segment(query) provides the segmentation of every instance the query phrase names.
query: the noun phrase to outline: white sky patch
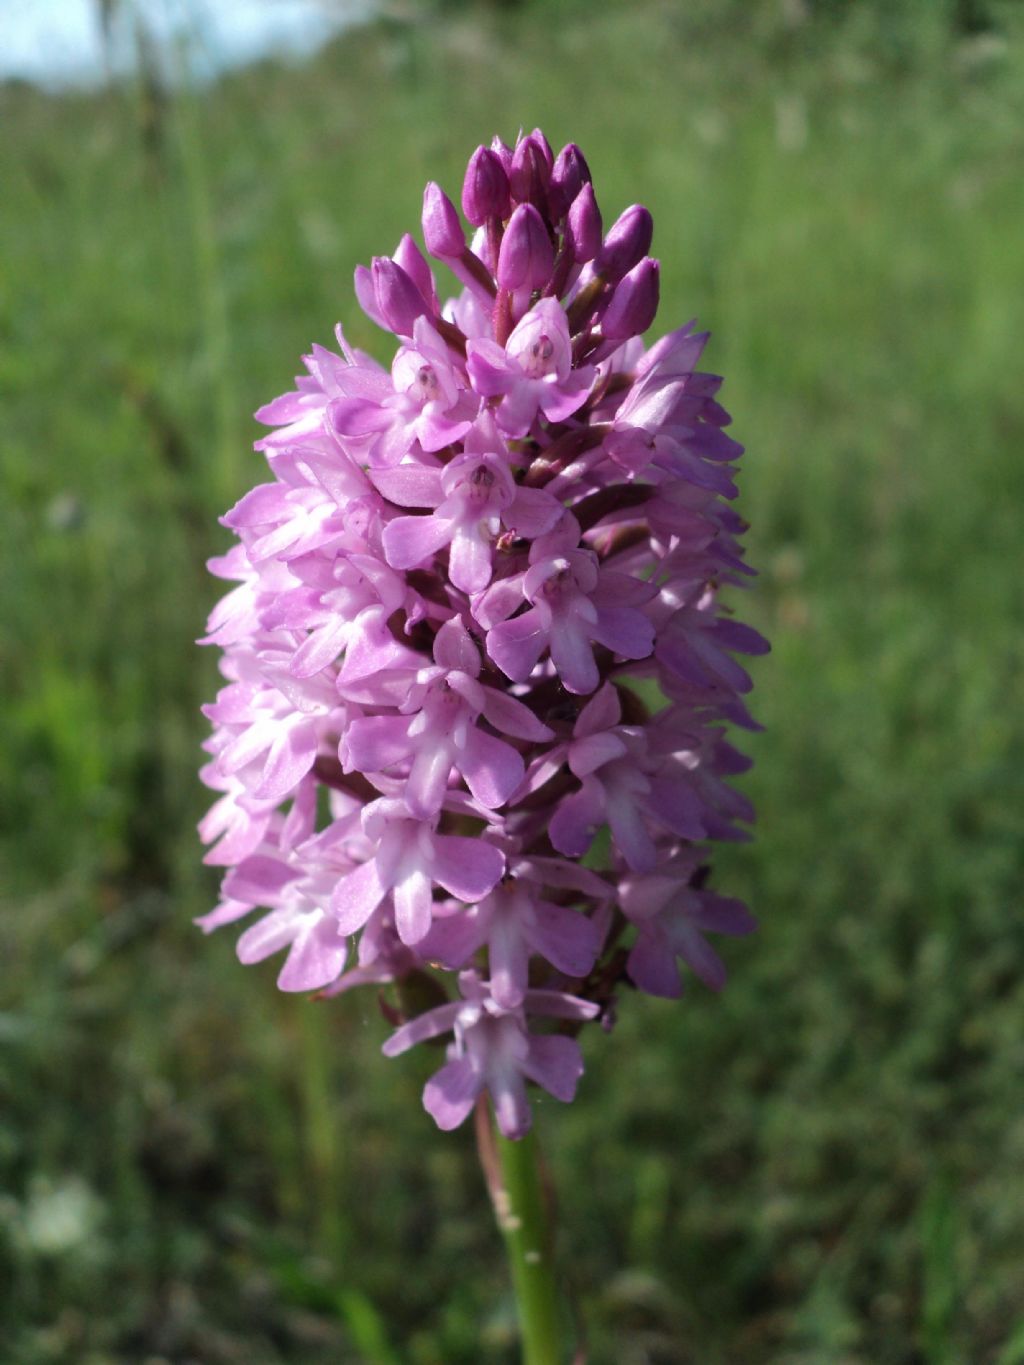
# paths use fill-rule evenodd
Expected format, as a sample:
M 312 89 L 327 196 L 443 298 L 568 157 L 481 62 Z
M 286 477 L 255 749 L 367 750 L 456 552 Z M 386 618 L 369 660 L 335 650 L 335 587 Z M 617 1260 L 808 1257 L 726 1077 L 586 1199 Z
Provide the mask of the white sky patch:
M 111 63 L 118 73 L 132 70 L 136 23 L 141 23 L 156 42 L 169 77 L 180 71 L 184 54 L 190 74 L 206 80 L 226 68 L 270 56 L 297 58 L 309 55 L 342 29 L 371 16 L 373 0 L 115 0 Z M 93 84 L 105 78 L 105 57 L 99 0 L 0 0 L 0 79 L 16 77 L 50 87 Z

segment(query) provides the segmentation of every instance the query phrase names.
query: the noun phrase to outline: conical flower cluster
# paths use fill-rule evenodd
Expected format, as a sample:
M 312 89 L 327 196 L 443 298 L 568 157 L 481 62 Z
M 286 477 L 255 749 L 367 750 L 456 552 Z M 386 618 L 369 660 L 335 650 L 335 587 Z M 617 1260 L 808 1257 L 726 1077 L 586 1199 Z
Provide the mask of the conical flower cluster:
M 422 226 L 427 252 L 460 281 L 459 296 L 441 305 L 432 267 L 410 236 L 354 279 L 361 308 L 398 341 L 390 370 L 337 336 L 341 354 L 315 345 L 295 388 L 256 414 L 273 432 L 258 442 L 272 473 L 223 518 L 239 542 L 210 569 L 236 585 L 213 611 L 204 642 L 220 646 L 226 684 L 205 712 L 214 726 L 202 779 L 220 795 L 200 826 L 209 862 L 226 868 L 220 905 L 199 923 L 207 930 L 253 915 L 237 946 L 246 964 L 284 951 L 280 988 L 333 994 L 362 983 L 399 983 L 398 1000 L 429 1002 L 421 1012 L 384 1004 L 397 1029 L 383 1048 L 390 1057 L 427 1038 L 449 1036 L 448 1059 L 425 1088 L 424 1104 L 443 1129 L 459 1125 L 486 1089 L 505 1135 L 522 1136 L 529 1124 L 528 1081 L 570 1101 L 583 1067 L 576 1035 L 583 1020 L 611 1021 L 615 994 L 625 982 L 656 996 L 679 996 L 683 965 L 716 990 L 725 971 L 706 934 L 745 935 L 755 924 L 743 904 L 706 889 L 707 841 L 742 838 L 752 809 L 726 782 L 747 763 L 725 738 L 726 725 L 754 726 L 742 700 L 751 680 L 733 656 L 768 648 L 719 604 L 720 586 L 744 581 L 733 473 L 742 448 L 729 436 L 717 378 L 696 369 L 707 336 L 684 326 L 646 348 L 640 337 L 656 316 L 659 276 L 648 210 L 633 205 L 605 232 L 585 158 L 572 143 L 555 156 L 539 130 L 508 147 L 498 140 L 469 159 L 461 200 L 472 234 L 439 186 L 426 186 Z

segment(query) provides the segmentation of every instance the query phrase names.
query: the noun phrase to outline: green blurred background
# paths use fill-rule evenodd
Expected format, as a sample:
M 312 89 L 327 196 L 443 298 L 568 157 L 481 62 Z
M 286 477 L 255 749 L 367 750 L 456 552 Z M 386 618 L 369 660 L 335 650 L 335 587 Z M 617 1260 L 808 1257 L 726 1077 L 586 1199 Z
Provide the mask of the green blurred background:
M 435 177 L 455 196 L 472 146 L 541 123 L 554 145 L 575 139 L 588 156 L 607 221 L 636 198 L 652 207 L 663 270 L 662 328 L 700 318 L 746 453 L 741 502 L 760 579 L 740 608 L 775 644 L 756 668 L 756 769 L 744 783 L 761 813 L 757 843 L 719 854 L 716 885 L 750 898 L 763 932 L 727 949 L 733 978 L 721 999 L 694 984 L 681 1004 L 624 997 L 616 1031 L 586 1039 L 588 1069 L 575 1106 L 539 1105 L 538 1122 L 560 1196 L 560 1246 L 597 1365 L 1017 1365 L 1024 1360 L 1024 924 L 1020 912 L 1024 731 L 1021 706 L 1024 218 L 1024 13 L 998 0 L 647 0 L 607 5 L 524 2 L 409 9 L 343 35 L 301 69 L 268 63 L 202 88 L 169 88 L 152 70 L 100 92 L 51 96 L 13 83 L 0 88 L 0 387 L 3 409 L 0 1091 L 0 1360 L 7 1365 L 509 1365 L 516 1357 L 512 1307 L 469 1132 L 441 1136 L 418 1105 L 433 1056 L 382 1061 L 384 1026 L 372 997 L 318 1005 L 276 993 L 274 964 L 241 969 L 229 930 L 205 941 L 190 923 L 213 903 L 217 878 L 200 864 L 199 703 L 216 689 L 215 660 L 192 645 L 219 590 L 202 565 L 230 542 L 215 517 L 263 474 L 250 412 L 290 384 L 300 354 L 343 318 L 352 339 L 384 356 L 383 340 L 353 304 L 351 269 L 417 227 L 422 182 Z

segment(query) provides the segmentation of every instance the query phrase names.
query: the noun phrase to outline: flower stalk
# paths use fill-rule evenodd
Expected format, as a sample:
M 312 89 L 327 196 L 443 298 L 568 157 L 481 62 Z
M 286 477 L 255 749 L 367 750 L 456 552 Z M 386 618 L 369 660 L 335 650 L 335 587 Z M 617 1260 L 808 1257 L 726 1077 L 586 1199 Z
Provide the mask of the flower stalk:
M 475 1115 L 478 1147 L 496 1220 L 505 1243 L 516 1302 L 521 1339 L 523 1365 L 563 1365 L 567 1358 L 565 1316 L 557 1286 L 549 1196 L 544 1184 L 540 1148 L 534 1131 L 517 1140 L 506 1139 L 494 1130 L 487 1108 L 480 1102 Z

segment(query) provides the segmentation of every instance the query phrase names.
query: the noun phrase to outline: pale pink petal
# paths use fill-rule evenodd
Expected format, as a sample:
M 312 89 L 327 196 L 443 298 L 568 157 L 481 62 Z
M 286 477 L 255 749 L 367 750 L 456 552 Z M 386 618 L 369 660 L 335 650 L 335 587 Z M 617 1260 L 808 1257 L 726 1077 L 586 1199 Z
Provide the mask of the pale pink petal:
M 575 1095 L 577 1084 L 584 1070 L 582 1056 L 578 1043 L 573 1039 L 558 1035 L 531 1035 L 528 1054 L 523 1066 L 524 1074 L 562 1102 L 571 1102 Z
M 294 677 L 301 678 L 311 677 L 334 662 L 343 648 L 351 627 L 351 621 L 341 614 L 311 633 L 297 650 L 288 668 Z
M 533 742 L 543 742 L 554 738 L 554 732 L 537 717 L 524 703 L 494 688 L 484 687 L 483 692 L 483 714 L 493 727 L 506 735 Z
M 239 961 L 246 965 L 251 965 L 267 958 L 292 942 L 296 934 L 299 915 L 294 909 L 288 907 L 272 911 L 247 929 L 240 937 L 236 946 L 236 951 Z
M 449 543 L 455 532 L 455 523 L 435 516 L 409 517 L 404 516 L 393 519 L 384 529 L 383 545 L 387 562 L 394 568 L 404 570 L 418 566 L 429 560 L 442 548 Z
M 578 695 L 588 694 L 598 688 L 600 676 L 593 654 L 593 650 L 581 625 L 575 617 L 562 616 L 553 619 L 550 629 L 550 642 L 551 658 L 566 690 Z
M 312 768 L 318 751 L 318 737 L 316 721 L 312 720 L 290 725 L 276 738 L 269 751 L 259 783 L 254 793 L 257 798 L 276 801 L 285 797 Z
M 379 772 L 408 758 L 414 746 L 408 737 L 409 721 L 405 716 L 389 716 L 357 718 L 350 723 L 343 740 L 343 759 L 346 771 Z
M 418 819 L 425 819 L 436 814 L 441 808 L 447 791 L 452 765 L 452 753 L 448 744 L 440 740 L 423 744 L 418 749 L 407 779 L 404 794 L 406 803 L 411 814 Z
M 491 579 L 493 548 L 484 528 L 473 525 L 459 526 L 452 539 L 449 563 L 449 576 L 453 584 L 462 591 L 471 594 L 482 592 Z
M 370 859 L 339 880 L 331 897 L 331 911 L 337 921 L 339 932 L 344 935 L 354 933 L 362 927 L 390 889 L 390 885 L 382 880 L 376 859 Z
M 508 744 L 474 727 L 468 734 L 464 750 L 457 757 L 458 765 L 474 797 L 485 807 L 496 809 L 504 804 L 522 781 L 525 771 L 522 756 Z
M 348 940 L 340 934 L 336 923 L 331 917 L 321 915 L 315 922 L 304 929 L 296 938 L 277 980 L 278 989 L 288 992 L 319 990 L 335 981 L 344 969 L 348 951 Z
M 468 902 L 478 901 L 492 890 L 502 875 L 505 865 L 504 855 L 494 846 L 480 840 L 462 836 L 439 835 L 434 839 L 434 859 L 432 867 L 434 878 L 443 888 L 459 899 Z
M 472 1110 L 483 1085 L 482 1079 L 467 1056 L 447 1062 L 426 1084 L 423 1094 L 423 1105 L 441 1130 L 448 1131 L 455 1129 L 466 1119 Z
M 591 970 L 602 943 L 595 922 L 579 911 L 547 902 L 538 902 L 534 922 L 529 932 L 530 943 L 546 960 L 571 977 L 583 977 Z
M 421 867 L 415 867 L 395 883 L 392 894 L 395 911 L 395 927 L 402 942 L 410 946 L 420 941 L 431 928 L 431 879 Z
M 486 638 L 487 653 L 501 670 L 514 681 L 525 681 L 533 670 L 548 642 L 548 633 L 540 612 L 533 608 L 517 617 L 501 622 L 489 631 Z
M 526 1135 L 531 1125 L 531 1114 L 524 1081 L 520 1073 L 507 1066 L 499 1072 L 488 1074 L 487 1080 L 494 1107 L 497 1126 L 504 1137 L 514 1141 Z

